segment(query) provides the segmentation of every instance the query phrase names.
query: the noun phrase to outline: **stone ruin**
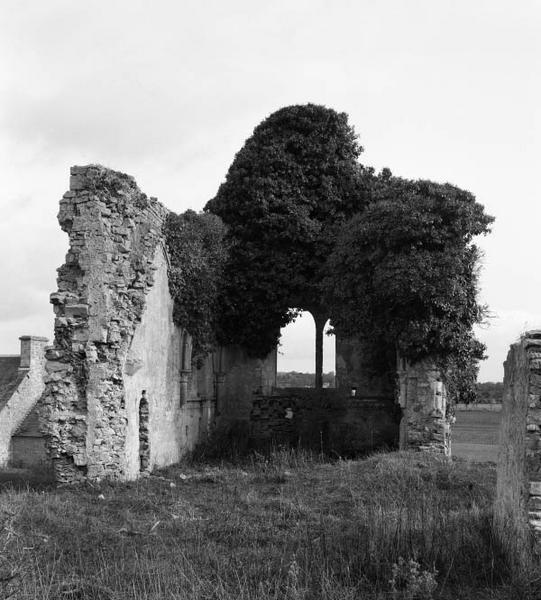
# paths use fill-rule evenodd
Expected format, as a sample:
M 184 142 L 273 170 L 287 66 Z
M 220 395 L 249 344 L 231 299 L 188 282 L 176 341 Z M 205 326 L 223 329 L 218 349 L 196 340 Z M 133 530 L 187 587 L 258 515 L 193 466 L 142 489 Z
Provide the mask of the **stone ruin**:
M 219 347 L 198 366 L 192 365 L 192 336 L 173 322 L 173 301 L 168 286 L 168 257 L 162 228 L 169 210 L 140 191 L 132 177 L 95 165 L 71 168 L 70 188 L 61 199 L 58 220 L 70 239 L 65 264 L 58 269 L 58 290 L 51 295 L 55 316 L 53 345 L 46 350 L 45 388 L 36 409 L 56 479 L 61 483 L 105 478 L 129 480 L 151 470 L 177 462 L 216 427 L 245 432 L 252 442 L 304 444 L 324 442 L 328 451 L 346 451 L 344 440 L 351 439 L 351 448 L 369 450 L 380 446 L 407 448 L 450 454 L 450 437 L 445 390 L 440 375 L 429 360 L 415 365 L 399 360 L 395 377 L 369 377 L 368 358 L 352 340 L 338 339 L 336 356 L 337 390 L 276 390 L 276 350 L 263 360 L 250 358 L 240 346 Z
M 525 567 L 530 555 L 529 550 L 536 539 L 541 541 L 541 331 L 528 331 L 511 347 L 504 365 L 504 390 L 497 471 L 497 484 L 494 519 L 502 544 L 507 548 L 509 556 L 514 556 L 518 567 Z

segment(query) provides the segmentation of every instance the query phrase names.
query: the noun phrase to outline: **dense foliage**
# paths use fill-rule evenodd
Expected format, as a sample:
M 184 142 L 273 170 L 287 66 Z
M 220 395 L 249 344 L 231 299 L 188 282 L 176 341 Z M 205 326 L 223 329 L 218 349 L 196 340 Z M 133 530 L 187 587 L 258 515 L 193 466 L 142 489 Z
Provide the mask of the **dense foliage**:
M 485 308 L 477 303 L 477 288 L 479 249 L 471 242 L 474 236 L 488 232 L 492 219 L 470 193 L 448 184 L 442 185 L 427 181 L 411 181 L 393 177 L 387 169 L 374 179 L 370 204 L 344 227 L 330 260 L 329 292 L 333 299 L 333 321 L 338 331 L 362 332 L 363 337 L 377 344 L 390 346 L 412 361 L 431 356 L 450 372 L 449 383 L 455 396 L 463 396 L 471 387 L 476 376 L 476 361 L 483 357 L 484 348 L 473 336 L 472 327 L 483 319 Z
M 237 155 L 215 198 L 207 203 L 206 210 L 220 216 L 228 226 L 231 252 L 227 269 L 226 288 L 223 298 L 223 325 L 224 341 L 242 343 L 252 355 L 264 356 L 276 345 L 281 328 L 297 316 L 297 311 L 290 308 L 310 310 L 322 329 L 329 312 L 324 303 L 323 283 L 327 257 L 333 247 L 336 229 L 364 205 L 364 172 L 357 161 L 361 149 L 346 115 L 325 107 L 310 104 L 302 106 L 291 106 L 278 110 L 260 124 Z
M 397 178 L 386 169 L 377 175 L 357 162 L 362 150 L 346 115 L 316 104 L 283 107 L 259 124 L 235 158 L 215 198 L 207 203 L 204 216 L 192 212 L 170 217 L 166 226 L 171 260 L 171 288 L 175 301 L 175 320 L 194 336 L 196 353 L 207 353 L 215 343 L 242 345 L 252 356 L 265 357 L 277 344 L 281 330 L 303 310 L 311 311 L 316 323 L 316 386 L 322 385 L 322 338 L 324 324 L 330 315 L 339 335 L 362 338 L 363 347 L 372 346 L 377 363 L 392 369 L 397 352 L 413 361 L 432 356 L 445 371 L 452 396 L 472 402 L 478 362 L 485 349 L 474 337 L 471 329 L 484 318 L 484 307 L 477 302 L 479 251 L 472 241 L 475 236 L 487 233 L 492 219 L 470 193 L 451 185 Z
M 165 229 L 167 247 L 170 260 L 169 273 L 169 286 L 174 302 L 173 318 L 176 323 L 187 330 L 194 338 L 193 355 L 196 360 L 213 349 L 216 342 L 216 335 L 219 310 L 218 305 L 219 293 L 223 286 L 223 274 L 227 253 L 227 246 L 225 242 L 226 227 L 217 216 L 209 214 L 199 214 L 189 210 L 179 215 L 170 213 L 166 222 Z

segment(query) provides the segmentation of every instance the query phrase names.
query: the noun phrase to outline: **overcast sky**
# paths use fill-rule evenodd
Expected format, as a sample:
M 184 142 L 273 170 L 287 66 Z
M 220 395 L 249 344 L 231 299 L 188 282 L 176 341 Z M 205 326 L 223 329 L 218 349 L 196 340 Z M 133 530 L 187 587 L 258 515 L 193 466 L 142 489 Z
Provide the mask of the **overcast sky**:
M 507 347 L 527 328 L 541 327 L 541 215 L 539 161 L 541 157 L 540 62 L 541 0 L 364 0 L 106 1 L 2 0 L 0 7 L 0 256 L 0 353 L 17 353 L 20 334 L 52 335 L 53 312 L 47 298 L 56 288 L 56 268 L 63 263 L 68 241 L 56 222 L 59 199 L 67 188 L 70 164 L 100 163 L 133 175 L 141 188 L 173 210 L 199 209 L 214 195 L 236 153 L 258 123 L 276 109 L 289 104 L 314 102 L 347 112 L 365 150 L 360 160 L 379 169 L 387 165 L 396 175 L 448 182 L 470 190 L 497 220 L 491 236 L 479 241 L 485 252 L 481 294 L 494 316 L 488 328 L 478 331 L 491 356 L 482 366 L 480 380 L 500 380 Z M 309 317 L 286 339 L 287 369 L 314 370 Z

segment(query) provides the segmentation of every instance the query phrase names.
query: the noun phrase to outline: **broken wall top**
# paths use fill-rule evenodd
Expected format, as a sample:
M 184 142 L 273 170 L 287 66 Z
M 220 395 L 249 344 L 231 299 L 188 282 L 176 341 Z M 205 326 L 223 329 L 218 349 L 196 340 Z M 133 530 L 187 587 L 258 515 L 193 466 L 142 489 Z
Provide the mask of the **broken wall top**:
M 127 354 L 137 325 L 140 321 L 146 304 L 146 296 L 154 282 L 154 258 L 158 247 L 163 245 L 163 226 L 169 211 L 155 199 L 141 192 L 132 177 L 97 165 L 71 168 L 70 189 L 60 201 L 59 223 L 69 237 L 69 247 L 64 264 L 58 270 L 58 291 L 50 295 L 56 317 L 54 346 L 47 352 L 46 389 L 40 408 L 42 422 L 50 456 L 54 459 L 59 481 L 69 481 L 83 477 L 123 477 L 125 472 L 124 447 L 126 420 L 124 401 L 123 375 Z

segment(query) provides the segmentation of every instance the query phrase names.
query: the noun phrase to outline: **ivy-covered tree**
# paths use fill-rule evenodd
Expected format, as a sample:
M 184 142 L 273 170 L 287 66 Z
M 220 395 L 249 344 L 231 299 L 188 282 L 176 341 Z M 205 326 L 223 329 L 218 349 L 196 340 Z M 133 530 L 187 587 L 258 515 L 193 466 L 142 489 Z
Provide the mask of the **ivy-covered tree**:
M 393 177 L 387 169 L 373 179 L 371 201 L 364 211 L 351 219 L 343 229 L 329 262 L 328 294 L 333 298 L 333 323 L 338 331 L 357 332 L 373 344 L 398 350 L 402 356 L 414 361 L 431 355 L 450 373 L 450 385 L 455 396 L 467 396 L 475 381 L 477 361 L 483 357 L 484 346 L 473 337 L 472 327 L 483 320 L 485 309 L 477 301 L 479 250 L 472 242 L 475 236 L 487 233 L 492 219 L 470 193 L 448 184 L 442 185 L 427 181 L 411 181 Z
M 205 210 L 220 216 L 227 225 L 230 251 L 225 288 L 222 299 L 223 317 L 221 323 L 222 342 L 242 344 L 253 355 L 262 357 L 269 353 L 279 340 L 280 329 L 295 318 L 300 310 L 307 310 L 313 315 L 316 325 L 316 387 L 321 387 L 323 328 L 329 316 L 323 286 L 328 255 L 332 250 L 338 230 L 352 214 L 362 209 L 365 201 L 364 180 L 367 174 L 357 160 L 362 150 L 352 127 L 348 124 L 347 115 L 322 106 L 308 104 L 285 107 L 272 114 L 259 125 L 236 156 L 215 198 L 207 203 Z
M 200 214 L 189 210 L 181 214 L 170 213 L 165 223 L 165 235 L 170 262 L 168 275 L 170 291 L 174 301 L 173 316 L 175 323 L 189 332 L 193 339 L 193 357 L 196 362 L 215 347 L 219 313 L 218 298 L 223 285 L 224 266 L 227 258 L 226 229 L 219 217 L 211 214 Z

